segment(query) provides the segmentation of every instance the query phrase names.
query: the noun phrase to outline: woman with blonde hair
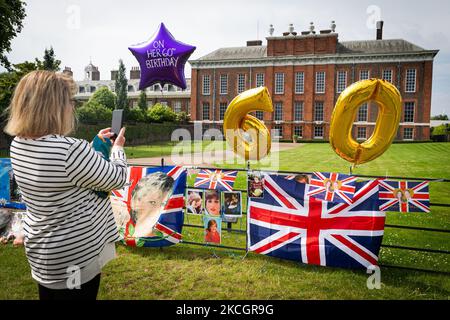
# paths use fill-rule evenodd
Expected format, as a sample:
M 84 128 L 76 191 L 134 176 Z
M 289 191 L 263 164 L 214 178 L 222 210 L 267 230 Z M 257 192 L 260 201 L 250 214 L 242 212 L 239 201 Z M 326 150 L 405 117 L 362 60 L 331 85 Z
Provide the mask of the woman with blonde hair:
M 32 277 L 38 282 L 39 294 L 40 299 L 96 299 L 100 282 L 100 275 L 102 267 L 115 257 L 115 243 L 119 239 L 109 198 L 101 197 L 99 191 L 109 191 L 123 187 L 126 181 L 126 158 L 123 148 L 125 141 L 123 127 L 115 140 L 111 152 L 110 161 L 105 160 L 86 141 L 69 137 L 75 126 L 74 104 L 73 97 L 75 85 L 71 78 L 63 74 L 47 71 L 33 71 L 22 78 L 16 88 L 9 109 L 9 119 L 4 131 L 14 137 L 10 149 L 13 171 L 27 209 L 24 225 L 26 255 L 31 268 Z M 100 136 L 111 138 L 112 134 L 109 128 L 99 131 Z

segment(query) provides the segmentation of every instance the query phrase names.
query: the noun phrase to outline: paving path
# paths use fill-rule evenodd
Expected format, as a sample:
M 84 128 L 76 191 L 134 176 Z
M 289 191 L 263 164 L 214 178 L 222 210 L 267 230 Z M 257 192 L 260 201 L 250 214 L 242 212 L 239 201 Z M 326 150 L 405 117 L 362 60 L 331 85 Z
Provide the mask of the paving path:
M 184 165 L 207 166 L 213 166 L 214 164 L 227 163 L 236 157 L 232 151 L 228 150 L 209 150 L 207 148 L 202 152 L 185 152 L 184 154 L 176 155 L 167 155 L 162 157 L 140 158 L 129 159 L 128 162 L 132 165 L 161 165 L 161 158 L 164 158 L 164 163 L 167 165 Z M 272 153 L 277 153 L 277 152 L 291 149 L 302 146 L 304 144 L 294 143 L 281 143 L 273 146 Z M 240 157 L 238 161 L 243 161 Z

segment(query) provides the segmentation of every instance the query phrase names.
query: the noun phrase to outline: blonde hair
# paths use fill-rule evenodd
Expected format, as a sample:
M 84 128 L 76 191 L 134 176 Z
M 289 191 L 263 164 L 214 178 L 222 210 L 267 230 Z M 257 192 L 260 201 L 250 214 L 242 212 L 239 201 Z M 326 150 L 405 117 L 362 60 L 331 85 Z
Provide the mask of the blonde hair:
M 49 71 L 40 70 L 30 72 L 21 79 L 17 85 L 10 105 L 7 111 L 9 111 L 9 119 L 4 131 L 11 136 L 15 136 L 32 138 L 44 136 L 50 134 L 67 135 L 75 129 L 76 119 L 74 113 L 74 107 L 73 96 L 75 92 L 75 84 L 72 78 L 66 75 Z

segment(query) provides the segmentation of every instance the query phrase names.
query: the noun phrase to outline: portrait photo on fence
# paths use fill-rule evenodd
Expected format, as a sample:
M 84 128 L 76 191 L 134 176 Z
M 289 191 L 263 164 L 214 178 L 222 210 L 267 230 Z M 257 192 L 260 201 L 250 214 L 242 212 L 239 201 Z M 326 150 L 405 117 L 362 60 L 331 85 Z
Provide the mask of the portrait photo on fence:
M 222 192 L 221 195 L 222 210 L 221 211 L 223 216 L 236 217 L 242 217 L 242 193 L 239 191 L 236 191 L 232 192 Z
M 189 214 L 200 215 L 204 213 L 204 194 L 205 190 L 199 189 L 187 189 L 186 199 L 186 210 L 187 214 Z
M 264 183 L 263 174 L 259 171 L 251 171 L 248 173 L 247 180 L 247 187 L 248 197 L 253 198 L 263 198 L 264 196 Z
M 221 225 L 222 219 L 219 217 L 204 216 L 204 222 L 205 234 L 204 241 L 207 243 L 221 244 Z
M 215 216 L 220 216 L 220 210 L 221 206 L 220 201 L 220 195 L 219 191 L 215 190 L 207 190 L 205 193 L 205 214 Z

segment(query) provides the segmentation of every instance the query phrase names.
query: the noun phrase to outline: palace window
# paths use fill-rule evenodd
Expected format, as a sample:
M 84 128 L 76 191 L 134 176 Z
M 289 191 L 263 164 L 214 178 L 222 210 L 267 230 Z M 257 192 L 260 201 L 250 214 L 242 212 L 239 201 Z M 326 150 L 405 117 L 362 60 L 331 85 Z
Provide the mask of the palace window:
M 368 105 L 369 104 L 365 103 L 361 105 L 358 110 L 357 119 L 358 122 L 367 122 L 368 120 Z
M 203 78 L 202 94 L 205 95 L 210 95 L 210 75 L 204 75 Z
M 294 121 L 303 121 L 303 102 L 295 102 L 294 105 Z
M 301 126 L 295 126 L 294 129 L 294 135 L 296 135 L 300 138 L 304 137 L 303 136 L 303 127 Z
M 264 73 L 257 73 L 256 76 L 256 87 L 260 87 L 265 85 L 265 77 Z
M 336 89 L 338 93 L 341 93 L 346 88 L 347 84 L 347 72 L 345 71 L 338 71 L 337 74 L 337 87 Z
M 204 102 L 203 104 L 202 115 L 202 120 L 209 120 L 210 116 L 210 106 L 208 102 Z
M 274 128 L 275 130 L 274 137 L 278 138 L 282 138 L 283 136 L 283 126 L 281 125 L 275 125 Z
M 366 138 L 366 127 L 357 127 L 357 139 L 360 140 L 365 140 Z
M 174 112 L 178 113 L 181 112 L 181 101 L 174 101 L 173 106 L 173 108 Z
M 315 92 L 316 93 L 325 93 L 325 72 L 316 72 Z
M 228 104 L 225 102 L 221 102 L 219 106 L 219 120 L 223 120 L 224 118 L 224 117 L 227 107 Z
M 314 121 L 323 121 L 324 119 L 324 103 L 322 102 L 315 102 L 314 111 Z
M 403 139 L 406 140 L 413 140 L 413 128 L 404 128 L 403 133 Z
M 298 94 L 303 94 L 304 92 L 304 72 L 297 72 L 295 75 L 295 93 Z
M 284 92 L 284 73 L 275 73 L 275 94 L 283 94 Z
M 245 85 L 246 75 L 244 74 L 238 74 L 237 83 L 237 93 L 239 94 L 245 91 Z
M 274 120 L 277 121 L 282 121 L 283 119 L 283 106 L 281 102 L 277 102 L 275 103 L 275 107 Z
M 414 122 L 414 115 L 415 103 L 413 102 L 405 102 L 404 117 L 404 122 Z
M 256 111 L 255 113 L 255 117 L 260 120 L 263 120 L 263 111 Z
M 323 138 L 324 134 L 324 128 L 321 126 L 315 126 L 314 129 L 314 137 L 315 139 L 319 139 Z
M 359 80 L 366 80 L 370 78 L 370 75 L 369 70 L 360 70 L 360 73 Z
M 387 81 L 392 83 L 393 79 L 392 78 L 392 70 L 390 69 L 385 69 L 387 70 L 383 70 L 382 75 L 382 79 L 386 80 Z
M 407 69 L 406 72 L 406 83 L 405 92 L 407 92 L 414 93 L 416 90 L 416 69 Z
M 228 76 L 227 74 L 224 74 L 220 75 L 220 94 L 228 94 Z

